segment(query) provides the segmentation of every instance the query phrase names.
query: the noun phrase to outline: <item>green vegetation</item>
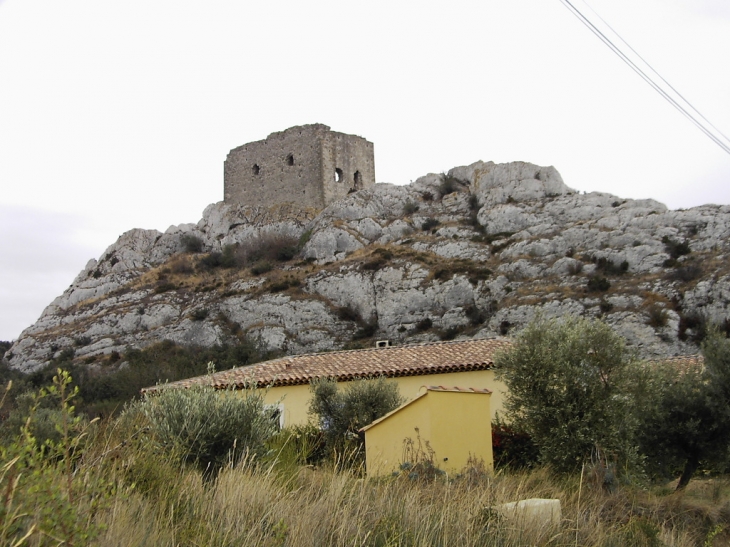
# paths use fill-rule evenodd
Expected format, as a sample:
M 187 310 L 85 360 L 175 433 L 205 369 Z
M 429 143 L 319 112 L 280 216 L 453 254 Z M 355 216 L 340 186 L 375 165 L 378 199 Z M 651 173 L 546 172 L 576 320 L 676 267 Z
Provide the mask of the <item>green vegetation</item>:
M 609 290 L 611 286 L 610 282 L 607 278 L 600 276 L 595 275 L 589 278 L 586 286 L 588 291 L 593 292 L 605 292 Z
M 624 546 L 671 545 L 677 547 L 725 545 L 730 537 L 730 484 L 725 480 L 692 483 L 682 496 L 625 484 L 608 493 L 594 468 L 587 468 L 583 474 L 557 478 L 545 469 L 502 471 L 492 477 L 475 465 L 456 475 L 434 474 L 427 480 L 414 480 L 411 472 L 385 479 L 363 479 L 361 468 L 347 469 L 330 460 L 312 468 L 307 459 L 319 450 L 316 429 L 310 426 L 277 432 L 266 440 L 267 453 L 259 458 L 260 439 L 272 431 L 261 403 L 241 396 L 243 406 L 260 428 L 247 458 L 238 452 L 238 442 L 231 442 L 232 427 L 220 449 L 201 448 L 202 457 L 189 457 L 197 451 L 198 437 L 188 433 L 220 427 L 236 402 L 222 393 L 225 402 L 217 403 L 202 389 L 174 394 L 183 404 L 161 403 L 164 394 L 136 404 L 115 421 L 89 423 L 75 416 L 72 404 L 76 397 L 68 374 L 58 373 L 51 388 L 40 393 L 39 400 L 54 399 L 61 419 L 59 440 L 41 444 L 25 426 L 0 449 L 0 544 L 39 547 L 63 545 L 105 546 L 152 545 L 163 547 L 182 545 L 230 547 L 244 545 L 255 547 L 341 545 L 383 546 L 456 545 L 468 547 L 527 546 L 573 547 L 577 545 Z M 562 524 L 553 530 L 515 523 L 501 517 L 493 508 L 506 502 L 535 497 L 561 500 Z M 222 464 L 213 475 L 201 463 L 210 456 Z M 181 434 L 166 438 L 167 430 L 177 429 Z M 205 411 L 194 408 L 205 399 Z M 213 432 L 208 439 L 217 443 L 218 434 Z
M 440 221 L 434 218 L 429 217 L 422 223 L 421 228 L 424 231 L 428 231 L 433 229 L 437 226 L 440 225 Z
M 457 191 L 464 187 L 468 187 L 469 183 L 449 174 L 441 173 L 440 177 L 441 181 L 439 187 L 439 192 L 442 197 Z
M 596 266 L 596 270 L 602 272 L 606 275 L 610 275 L 614 276 L 621 275 L 628 271 L 629 267 L 628 261 L 623 261 L 619 264 L 617 264 L 606 257 L 599 257 L 593 256 L 592 261 Z
M 325 378 L 311 382 L 312 398 L 310 402 L 309 411 L 323 431 L 325 444 L 328 451 L 344 453 L 350 449 L 361 454 L 365 443 L 358 433 L 359 429 L 390 412 L 402 404 L 405 400 L 400 396 L 396 382 L 380 377 L 375 379 L 362 379 L 351 382 L 343 389 L 338 388 L 336 381 Z
M 44 382 L 52 375 L 47 387 L 17 397 L 9 416 L 4 411 L 0 466 L 0 546 L 86 545 L 93 546 L 160 545 L 272 546 L 359 545 L 571 546 L 724 545 L 730 540 L 730 483 L 725 477 L 680 482 L 682 493 L 648 485 L 640 472 L 643 465 L 654 476 L 672 476 L 684 468 L 723 469 L 730 439 L 730 339 L 710 331 L 702 347 L 708 367 L 674 372 L 635 367 L 620 338 L 602 322 L 574 319 L 561 322 L 540 320 L 526 329 L 511 352 L 499 356 L 498 363 L 513 378 L 512 421 L 495 423 L 493 438 L 499 472 L 493 476 L 474 463 L 452 477 L 438 471 L 435 460 L 403 459 L 417 464 L 390 478 L 363 480 L 362 445 L 357 430 L 402 403 L 395 384 L 383 379 L 355 381 L 343 390 L 327 379 L 313 383 L 310 410 L 317 423 L 278 431 L 276 413 L 264 405 L 260 391 L 222 392 L 203 387 L 184 390 L 164 389 L 147 399 L 130 403 L 118 417 L 90 421 L 75 408 L 84 390 L 64 371 L 38 373 L 32 380 Z M 493 510 L 499 504 L 532 497 L 561 499 L 562 526 L 549 530 L 512 523 Z M 132 365 L 159 362 L 179 372 L 189 356 L 170 342 L 148 355 L 130 351 L 119 357 Z M 205 362 L 200 352 L 190 365 L 197 369 Z M 9 384 L 14 372 L 3 370 L 2 379 Z M 27 388 L 31 379 L 13 377 Z M 643 459 L 630 447 L 638 442 Z M 404 459 L 412 447 L 404 445 Z
M 180 239 L 181 244 L 185 252 L 192 253 L 198 253 L 202 251 L 204 246 L 203 241 L 201 238 L 192 234 L 183 234 Z
M 403 208 L 403 214 L 406 215 L 411 215 L 417 212 L 420 208 L 418 204 L 410 200 L 408 200 L 404 203 Z
M 579 469 L 590 456 L 603 457 L 598 453 L 615 455 L 622 465 L 635 464 L 634 413 L 630 394 L 634 377 L 632 373 L 632 357 L 625 347 L 624 340 L 603 322 L 576 318 L 567 318 L 561 321 L 540 319 L 532 323 L 518 335 L 513 349 L 498 356 L 495 363 L 498 376 L 504 381 L 508 389 L 505 405 L 509 422 L 516 430 L 527 432 L 539 449 L 539 461 L 561 472 L 571 472 Z
M 208 348 L 196 346 L 183 346 L 170 341 L 164 341 L 141 350 L 129 349 L 121 354 L 115 352 L 99 363 L 102 370 L 91 369 L 85 364 L 72 363 L 73 350 L 64 351 L 45 368 L 27 375 L 14 371 L 6 366 L 0 366 L 0 381 L 6 383 L 12 379 L 15 388 L 6 399 L 4 409 L 7 414 L 20 407 L 20 414 L 13 418 L 18 425 L 27 418 L 28 402 L 24 402 L 31 392 L 51 385 L 56 369 L 60 367 L 71 374 L 79 391 L 75 401 L 76 410 L 90 418 L 107 416 L 122 409 L 125 403 L 139 397 L 140 389 L 163 383 L 201 375 L 207 372 L 206 363 L 214 361 L 221 370 L 255 363 L 273 357 L 271 353 L 262 350 L 257 343 L 244 338 L 234 344 L 225 344 Z M 115 362 L 124 362 L 125 366 L 115 368 Z M 39 410 L 44 413 L 44 403 Z M 0 433 L 6 428 L 0 427 Z
M 687 240 L 681 241 L 681 242 L 671 238 L 669 236 L 663 236 L 662 241 L 665 247 L 665 251 L 669 254 L 671 259 L 675 259 L 675 260 L 681 256 L 687 255 L 691 253 L 691 249 Z
M 5 355 L 12 345 L 12 343 L 7 341 L 0 341 L 0 359 L 2 359 Z
M 653 371 L 651 389 L 654 394 L 654 401 L 643 410 L 639 439 L 650 469 L 659 476 L 671 476 L 676 469 L 682 470 L 677 489 L 685 488 L 697 469 L 727 465 L 730 442 L 730 340 L 714 330 L 701 345 L 705 359 L 705 368 L 693 367 L 682 370 L 665 367 Z
M 492 275 L 492 271 L 481 263 L 466 259 L 453 259 L 444 265 L 436 268 L 433 272 L 433 278 L 439 280 L 446 280 L 451 279 L 453 275 L 460 274 L 467 276 L 470 282 L 475 285 L 480 281 L 489 279 Z
M 255 276 L 272 270 L 274 262 L 287 262 L 296 256 L 311 235 L 311 233 L 304 233 L 300 238 L 284 235 L 263 233 L 256 237 L 240 243 L 223 246 L 220 252 L 212 252 L 204 256 L 199 262 L 200 268 L 210 270 L 217 268 L 251 268 Z
M 246 390 L 242 393 L 229 390 L 221 392 L 207 386 L 194 386 L 187 389 L 164 389 L 150 397 L 135 403 L 125 410 L 125 414 L 142 414 L 153 434 L 152 438 L 158 450 L 167 451 L 179 458 L 182 462 L 192 464 L 202 471 L 206 477 L 214 477 L 227 464 L 236 465 L 243 458 L 260 458 L 266 453 L 265 443 L 278 428 L 278 417 L 274 410 L 265 408 L 262 394 L 254 389 Z

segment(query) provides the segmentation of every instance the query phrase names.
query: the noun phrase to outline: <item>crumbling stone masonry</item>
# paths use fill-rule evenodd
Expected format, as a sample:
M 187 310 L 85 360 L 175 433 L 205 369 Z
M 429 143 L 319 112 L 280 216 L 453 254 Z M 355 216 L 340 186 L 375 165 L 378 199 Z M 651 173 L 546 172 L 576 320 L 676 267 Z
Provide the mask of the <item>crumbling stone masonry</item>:
M 313 208 L 318 210 L 354 191 L 373 186 L 375 182 L 373 144 L 361 137 L 331 131 L 327 125 L 313 124 L 293 127 L 280 132 L 270 134 L 266 139 L 246 144 L 231 150 L 224 164 L 224 202 L 268 207 L 285 203 L 293 203 L 302 208 Z

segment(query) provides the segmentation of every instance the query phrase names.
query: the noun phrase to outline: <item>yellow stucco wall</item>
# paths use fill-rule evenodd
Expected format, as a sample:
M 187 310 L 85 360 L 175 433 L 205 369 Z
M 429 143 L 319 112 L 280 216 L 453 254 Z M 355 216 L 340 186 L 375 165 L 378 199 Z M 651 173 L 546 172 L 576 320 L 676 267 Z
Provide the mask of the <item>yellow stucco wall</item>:
M 424 395 L 404 405 L 365 430 L 366 460 L 367 473 L 371 476 L 385 475 L 397 470 L 403 462 L 415 463 L 431 457 L 437 467 L 451 474 L 458 472 L 465 468 L 470 458 L 483 461 L 488 470 L 493 470 L 493 462 L 490 421 L 479 417 L 490 415 L 490 394 L 442 391 L 427 391 Z M 427 446 L 435 452 L 430 457 Z M 409 438 L 413 443 L 404 443 Z
M 409 376 L 393 378 L 398 383 L 400 394 L 408 401 L 414 399 L 419 393 L 424 385 L 438 385 L 436 386 L 488 389 L 492 391 L 490 409 L 490 420 L 494 420 L 496 411 L 503 415 L 503 404 L 506 388 L 503 383 L 496 380 L 492 370 L 481 370 L 419 376 Z M 283 425 L 288 426 L 305 424 L 309 421 L 308 409 L 311 393 L 308 385 L 274 387 L 267 390 L 265 396 L 265 404 L 272 404 L 280 403 L 283 413 Z M 346 385 L 345 381 L 339 385 Z

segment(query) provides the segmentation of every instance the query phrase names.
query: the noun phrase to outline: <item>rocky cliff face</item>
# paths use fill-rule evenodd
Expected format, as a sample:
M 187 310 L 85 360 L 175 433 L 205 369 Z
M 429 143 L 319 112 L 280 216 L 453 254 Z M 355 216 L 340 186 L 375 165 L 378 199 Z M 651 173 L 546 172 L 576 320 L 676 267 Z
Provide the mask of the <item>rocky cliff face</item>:
M 11 366 L 24 371 L 38 370 L 63 351 L 90 365 L 131 347 L 141 347 L 166 339 L 188 344 L 212 345 L 247 337 L 287 353 L 314 352 L 372 343 L 372 338 L 412 342 L 448 338 L 480 338 L 511 333 L 540 313 L 548 317 L 572 313 L 605 318 L 645 357 L 695 353 L 703 330 L 710 322 L 727 329 L 730 322 L 730 206 L 709 205 L 673 212 L 654 200 L 627 200 L 605 193 L 578 194 L 565 185 L 556 169 L 521 162 L 501 164 L 479 162 L 452 170 L 446 175 L 428 175 L 407 186 L 381 185 L 348 196 L 313 217 L 307 213 L 216 204 L 207 206 L 199 223 L 171 227 L 164 233 L 136 228 L 122 235 L 98 260 L 91 260 L 70 287 L 50 304 L 36 323 L 25 330 L 6 356 Z

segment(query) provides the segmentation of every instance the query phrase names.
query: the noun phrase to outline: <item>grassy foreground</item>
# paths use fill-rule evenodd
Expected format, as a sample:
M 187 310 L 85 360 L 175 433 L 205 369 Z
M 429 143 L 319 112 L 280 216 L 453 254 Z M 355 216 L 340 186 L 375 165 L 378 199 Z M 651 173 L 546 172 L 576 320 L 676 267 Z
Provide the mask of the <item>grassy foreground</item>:
M 125 412 L 119 419 L 88 423 L 76 414 L 70 402 L 77 390 L 69 392 L 70 376 L 61 371 L 52 386 L 42 391 L 34 410 L 14 440 L 0 446 L 0 547 L 43 546 L 217 546 L 303 547 L 308 546 L 467 546 L 718 546 L 730 543 L 730 480 L 719 478 L 694 481 L 681 492 L 613 482 L 613 492 L 604 488 L 605 472 L 585 466 L 579 475 L 553 475 L 547 469 L 490 474 L 477 464 L 455 477 L 429 472 L 428 465 L 385 479 L 366 478 L 359 466 L 326 464 L 316 467 L 302 464 L 308 451 L 304 438 L 286 430 L 270 438 L 257 457 L 244 457 L 216 467 L 214 472 L 188 461 L 167 438 L 156 434 L 143 413 Z M 552 528 L 510 520 L 495 510 L 500 504 L 530 498 L 557 498 L 562 504 L 562 521 Z M 32 422 L 43 398 L 56 398 L 61 406 L 56 424 L 57 438 L 41 442 L 33 436 Z M 190 407 L 180 407 L 187 416 Z
M 501 472 L 491 476 L 476 469 L 460 477 L 414 480 L 406 475 L 380 480 L 364 478 L 357 470 L 295 465 L 290 459 L 272 459 L 265 464 L 246 461 L 223 469 L 214 479 L 206 478 L 200 470 L 177 463 L 168 454 L 149 449 L 143 442 L 120 442 L 114 432 L 98 434 L 85 448 L 83 457 L 66 466 L 73 453 L 50 462 L 25 463 L 24 476 L 19 476 L 21 460 L 3 459 L 0 545 L 29 545 L 170 546 L 503 546 L 540 545 L 563 546 L 726 546 L 730 537 L 730 484 L 726 479 L 697 480 L 681 493 L 624 486 L 607 493 L 588 470 L 581 476 L 557 477 L 542 469 L 525 472 Z M 560 528 L 527 527 L 503 518 L 492 508 L 501 503 L 535 497 L 560 499 L 563 508 Z
M 114 497 L 110 506 L 96 517 L 106 527 L 97 540 L 101 546 L 157 545 L 344 546 L 459 546 L 535 545 L 670 546 L 726 545 L 728 536 L 724 531 L 730 515 L 725 482 L 700 492 L 659 496 L 640 491 L 624 490 L 608 495 L 575 480 L 553 481 L 545 471 L 448 482 L 417 483 L 404 478 L 387 481 L 363 480 L 346 471 L 300 469 L 286 480 L 272 472 L 256 473 L 245 466 L 224 471 L 213 485 L 204 484 L 199 473 L 182 472 L 169 487 L 151 497 L 132 492 Z M 499 503 L 533 497 L 559 498 L 563 506 L 563 520 L 559 529 L 528 528 L 499 518 L 490 508 Z

